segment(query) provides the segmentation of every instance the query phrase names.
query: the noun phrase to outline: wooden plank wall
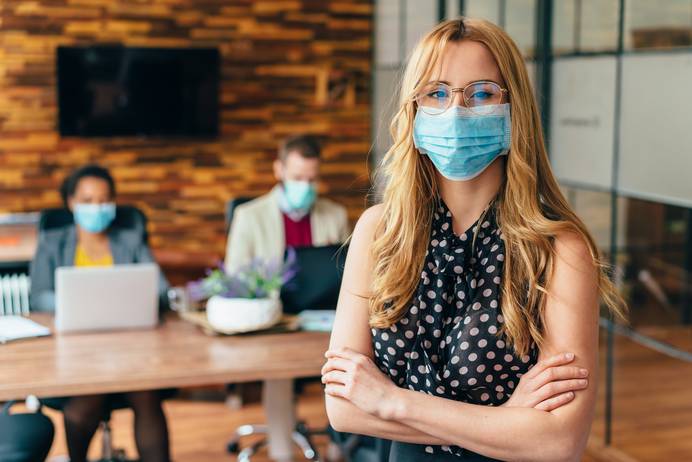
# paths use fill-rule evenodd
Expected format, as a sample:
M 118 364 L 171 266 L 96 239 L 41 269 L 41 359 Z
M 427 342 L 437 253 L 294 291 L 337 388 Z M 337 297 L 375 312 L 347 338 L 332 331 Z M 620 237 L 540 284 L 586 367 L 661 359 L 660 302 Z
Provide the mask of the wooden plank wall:
M 225 201 L 237 195 L 260 195 L 274 184 L 271 166 L 279 139 L 295 133 L 313 133 L 324 143 L 323 194 L 347 205 L 353 220 L 362 211 L 368 186 L 367 157 L 370 146 L 370 82 L 373 0 L 36 0 L 30 1 L 0 0 L 0 212 L 35 211 L 59 204 L 58 185 L 70 170 L 87 162 L 98 162 L 112 169 L 118 184 L 120 202 L 138 204 L 148 214 L 153 247 L 187 251 L 212 251 L 222 255 L 225 245 L 223 209 Z M 221 53 L 220 136 L 212 141 L 123 138 L 96 139 L 61 138 L 57 132 L 55 48 L 60 45 L 82 45 L 119 42 L 126 45 L 177 47 L 217 46 Z

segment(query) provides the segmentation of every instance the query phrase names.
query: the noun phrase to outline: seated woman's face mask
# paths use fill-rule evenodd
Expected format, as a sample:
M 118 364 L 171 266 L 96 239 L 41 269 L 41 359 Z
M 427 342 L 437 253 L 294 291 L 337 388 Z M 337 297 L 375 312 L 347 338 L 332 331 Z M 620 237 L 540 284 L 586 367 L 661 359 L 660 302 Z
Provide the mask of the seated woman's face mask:
M 111 202 L 107 203 L 95 204 L 80 203 L 74 204 L 73 213 L 75 221 L 80 227 L 89 232 L 94 233 L 99 233 L 105 231 L 114 220 L 116 213 L 116 205 Z
M 510 103 L 475 107 L 473 112 L 464 106 L 454 106 L 435 116 L 418 109 L 414 121 L 413 143 L 420 153 L 427 155 L 441 175 L 448 179 L 460 181 L 473 179 L 481 173 L 498 157 L 508 153 L 510 145 L 511 126 Z

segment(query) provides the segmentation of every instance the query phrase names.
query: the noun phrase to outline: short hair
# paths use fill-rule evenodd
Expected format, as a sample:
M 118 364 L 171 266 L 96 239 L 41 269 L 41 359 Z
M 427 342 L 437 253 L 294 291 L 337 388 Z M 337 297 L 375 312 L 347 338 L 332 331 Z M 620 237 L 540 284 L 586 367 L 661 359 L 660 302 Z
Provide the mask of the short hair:
M 107 169 L 96 164 L 88 164 L 77 169 L 65 178 L 60 188 L 60 193 L 65 207 L 68 207 L 68 201 L 76 192 L 79 182 L 85 178 L 97 178 L 106 181 L 108 185 L 111 198 L 114 198 L 116 193 L 115 182 L 111 174 Z
M 279 151 L 279 160 L 284 161 L 290 152 L 295 152 L 303 157 L 308 158 L 321 159 L 321 148 L 319 142 L 315 137 L 308 135 L 299 135 L 288 138 L 282 142 Z

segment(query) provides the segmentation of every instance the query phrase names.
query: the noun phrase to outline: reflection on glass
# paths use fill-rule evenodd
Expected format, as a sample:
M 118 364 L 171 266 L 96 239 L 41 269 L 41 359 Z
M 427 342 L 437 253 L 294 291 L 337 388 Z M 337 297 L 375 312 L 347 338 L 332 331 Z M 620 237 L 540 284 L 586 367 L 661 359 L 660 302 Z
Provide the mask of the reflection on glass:
M 533 57 L 535 54 L 535 32 L 536 26 L 535 22 L 536 16 L 536 0 L 513 0 L 505 3 L 505 29 L 514 40 L 525 57 Z
M 573 209 L 584 223 L 594 239 L 598 248 L 602 255 L 607 255 L 610 251 L 611 213 L 611 200 L 610 193 L 601 191 L 596 191 L 563 186 L 563 191 Z
M 496 24 L 500 25 L 500 0 L 465 0 L 464 7 L 464 15 L 473 18 L 480 18 L 488 20 Z
M 576 51 L 575 30 L 575 6 L 576 8 L 575 0 L 561 0 L 553 3 L 553 28 L 552 32 L 553 52 L 556 54 L 572 53 Z
M 618 16 L 619 4 L 618 0 L 577 0 L 580 13 L 578 40 L 577 44 L 579 51 L 589 52 L 614 51 L 617 47 Z
M 553 49 L 555 54 L 562 54 L 580 52 L 595 52 L 614 51 L 617 47 L 618 16 L 619 0 L 562 0 L 553 3 Z
M 682 325 L 692 323 L 692 241 L 692 210 L 648 201 L 622 198 L 621 205 L 623 212 L 620 216 L 618 225 L 622 230 L 623 239 L 618 248 L 624 271 L 623 289 L 630 307 L 632 326 L 643 333 L 654 337 L 667 336 L 659 339 L 674 344 L 681 342 L 676 336 Z M 692 348 L 692 336 L 687 344 L 686 349 Z M 660 328 L 667 325 L 667 329 Z
M 660 0 L 656 1 L 644 0 L 627 0 L 626 4 L 625 17 L 625 49 L 653 49 L 683 47 L 692 46 L 692 0 Z

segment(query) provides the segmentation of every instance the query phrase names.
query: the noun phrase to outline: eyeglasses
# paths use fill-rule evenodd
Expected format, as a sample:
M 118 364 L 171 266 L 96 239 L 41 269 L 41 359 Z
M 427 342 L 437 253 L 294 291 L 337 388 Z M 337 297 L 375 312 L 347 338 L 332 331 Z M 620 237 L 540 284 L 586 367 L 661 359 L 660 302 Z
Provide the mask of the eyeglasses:
M 479 81 L 473 82 L 462 88 L 454 88 L 444 83 L 438 82 L 432 82 L 426 85 L 415 98 L 418 108 L 424 112 L 431 115 L 437 115 L 446 111 L 452 104 L 456 92 L 461 93 L 466 107 L 475 113 L 474 108 L 497 104 L 501 104 L 504 95 L 508 90 L 500 87 L 497 83 L 490 81 Z

